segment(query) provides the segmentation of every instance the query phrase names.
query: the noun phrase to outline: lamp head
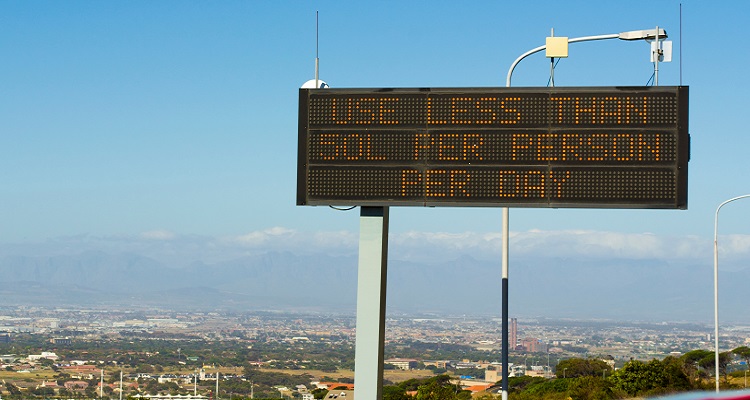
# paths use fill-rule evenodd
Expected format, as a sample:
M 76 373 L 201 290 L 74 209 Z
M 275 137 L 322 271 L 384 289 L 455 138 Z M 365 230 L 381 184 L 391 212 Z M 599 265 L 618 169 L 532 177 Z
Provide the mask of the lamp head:
M 619 33 L 619 39 L 624 40 L 638 40 L 645 39 L 643 40 L 666 39 L 667 37 L 667 32 L 663 29 L 659 29 L 657 38 L 657 29 L 650 29 L 648 30 L 643 30 L 631 31 Z

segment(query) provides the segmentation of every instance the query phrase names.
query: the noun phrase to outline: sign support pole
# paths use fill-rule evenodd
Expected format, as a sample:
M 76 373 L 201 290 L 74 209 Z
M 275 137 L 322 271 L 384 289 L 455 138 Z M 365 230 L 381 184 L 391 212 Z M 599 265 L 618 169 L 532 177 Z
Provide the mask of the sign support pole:
M 501 358 L 502 368 L 502 400 L 508 400 L 509 355 L 509 328 L 508 323 L 509 311 L 508 307 L 509 299 L 508 291 L 509 259 L 509 208 L 505 207 L 502 210 L 502 228 L 503 232 L 502 241 L 502 342 L 502 354 Z M 512 345 L 515 347 L 515 343 Z
M 360 400 L 378 400 L 382 398 L 385 330 L 388 232 L 389 218 L 388 207 L 372 207 L 362 206 L 360 213 L 360 228 L 358 274 L 355 355 L 355 397 Z

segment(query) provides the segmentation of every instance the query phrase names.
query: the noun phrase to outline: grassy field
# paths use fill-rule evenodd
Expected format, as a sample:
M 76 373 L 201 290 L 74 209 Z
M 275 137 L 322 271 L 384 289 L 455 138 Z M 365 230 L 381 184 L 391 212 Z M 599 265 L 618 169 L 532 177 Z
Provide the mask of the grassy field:
M 37 381 L 47 379 L 47 380 L 51 379 L 57 373 L 51 370 L 40 370 L 36 371 L 32 371 L 28 373 L 22 373 L 14 371 L 0 371 L 0 381 L 4 380 L 13 381 L 32 380 Z

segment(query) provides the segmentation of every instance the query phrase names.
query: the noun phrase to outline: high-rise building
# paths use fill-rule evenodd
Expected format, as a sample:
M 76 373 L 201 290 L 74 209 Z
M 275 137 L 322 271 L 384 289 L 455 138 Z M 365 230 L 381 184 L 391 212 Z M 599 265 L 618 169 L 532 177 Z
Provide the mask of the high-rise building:
M 534 353 L 541 352 L 546 352 L 547 348 L 546 344 L 536 338 L 527 338 L 522 341 L 522 345 L 525 351 Z
M 515 350 L 518 342 L 517 341 L 517 320 L 516 318 L 512 318 L 510 319 L 509 328 L 509 350 Z

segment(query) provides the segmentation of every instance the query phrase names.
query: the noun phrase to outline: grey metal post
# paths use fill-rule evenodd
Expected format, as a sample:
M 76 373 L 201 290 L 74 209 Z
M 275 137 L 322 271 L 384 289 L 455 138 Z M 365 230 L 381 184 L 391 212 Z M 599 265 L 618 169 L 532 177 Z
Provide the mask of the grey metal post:
M 714 320 L 715 360 L 715 390 L 718 394 L 720 391 L 720 384 L 719 379 L 720 372 L 719 333 L 719 317 L 718 294 L 718 222 L 719 212 L 724 205 L 734 201 L 746 198 L 750 198 L 750 193 L 732 198 L 721 203 L 717 208 L 715 212 L 714 237 Z
M 502 209 L 502 227 L 503 231 L 502 240 L 502 264 L 501 268 L 502 280 L 502 335 L 501 339 L 502 349 L 501 357 L 502 369 L 502 380 L 501 385 L 502 387 L 501 400 L 507 400 L 509 392 L 509 347 L 510 349 L 508 325 L 509 311 L 508 305 L 509 301 L 508 287 L 509 267 L 509 208 L 506 207 Z
M 388 207 L 361 207 L 358 272 L 356 330 L 355 359 L 355 397 L 359 400 L 379 400 L 382 396 L 386 300 L 388 225 Z

